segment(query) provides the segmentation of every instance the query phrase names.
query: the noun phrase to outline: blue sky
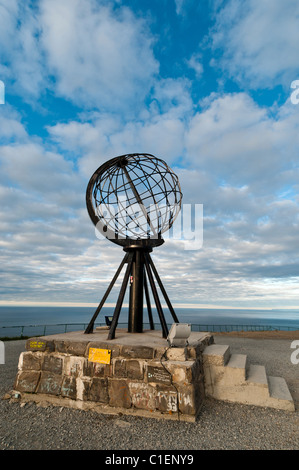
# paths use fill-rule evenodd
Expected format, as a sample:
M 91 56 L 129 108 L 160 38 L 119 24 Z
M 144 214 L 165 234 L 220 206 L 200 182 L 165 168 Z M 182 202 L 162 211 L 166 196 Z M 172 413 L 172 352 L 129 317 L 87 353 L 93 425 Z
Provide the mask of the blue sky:
M 299 3 L 294 0 L 221 0 L 209 1 L 181 0 L 38 0 L 34 1 L 0 0 L 0 80 L 5 84 L 5 103 L 0 105 L 0 240 L 1 268 L 0 303 L 97 303 L 123 256 L 120 248 L 96 237 L 85 207 L 85 190 L 91 174 L 106 160 L 125 153 L 147 152 L 163 159 L 176 171 L 180 179 L 185 203 L 203 204 L 204 220 L 203 245 L 200 250 L 187 251 L 181 240 L 170 240 L 154 251 L 153 258 L 174 304 L 254 308 L 298 307 L 299 243 L 298 239 L 299 167 L 298 160 L 299 128 L 299 106 L 292 98 L 292 82 L 299 79 Z

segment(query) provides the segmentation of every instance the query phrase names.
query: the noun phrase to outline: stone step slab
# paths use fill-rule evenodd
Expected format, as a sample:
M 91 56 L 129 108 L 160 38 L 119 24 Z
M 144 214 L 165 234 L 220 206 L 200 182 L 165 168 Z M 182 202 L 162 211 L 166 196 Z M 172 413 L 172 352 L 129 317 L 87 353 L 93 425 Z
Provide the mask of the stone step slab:
M 225 366 L 227 363 L 229 359 L 231 354 L 230 351 L 230 347 L 227 345 L 221 345 L 213 344 L 206 347 L 203 352 L 203 363 L 204 365 L 208 365 Z
M 230 384 L 236 384 L 243 383 L 246 379 L 247 372 L 249 364 L 247 355 L 241 354 L 232 354 L 226 366 L 226 371 L 225 376 L 228 376 L 228 381 L 229 379 Z
M 256 386 L 264 388 L 268 390 L 268 380 L 267 378 L 265 366 L 261 365 L 251 364 L 248 369 L 247 382 L 250 384 L 255 384 Z
M 284 378 L 278 377 L 268 376 L 270 398 L 270 402 L 279 402 L 280 406 L 280 409 L 284 409 L 290 411 L 295 411 L 294 402 L 286 382 Z

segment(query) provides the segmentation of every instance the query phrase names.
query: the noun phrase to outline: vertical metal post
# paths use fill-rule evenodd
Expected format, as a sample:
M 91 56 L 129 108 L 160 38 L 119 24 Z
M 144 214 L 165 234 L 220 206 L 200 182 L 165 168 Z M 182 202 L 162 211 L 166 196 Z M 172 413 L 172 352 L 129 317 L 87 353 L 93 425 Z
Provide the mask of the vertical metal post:
M 158 283 L 165 300 L 168 306 L 170 312 L 172 316 L 175 323 L 179 323 L 179 321 L 177 317 L 164 287 L 158 273 L 152 260 L 150 255 L 147 252 L 145 255 L 150 265 Z
M 148 277 L 153 294 L 157 310 L 162 328 L 163 334 L 163 338 L 167 338 L 168 334 L 168 329 L 164 316 L 162 308 L 157 291 L 154 281 L 150 266 L 148 262 L 148 260 L 146 256 L 145 257 L 145 265 L 147 272 Z
M 144 271 L 144 266 L 143 255 L 142 250 L 138 249 L 134 249 L 134 256 L 132 264 L 130 287 L 129 311 L 128 328 L 128 332 L 133 333 L 139 333 L 143 331 L 143 293 Z
M 133 257 L 133 253 L 129 253 L 128 264 L 123 281 L 117 302 L 112 321 L 109 332 L 108 337 L 109 340 L 115 338 L 115 332 L 119 317 L 128 282 L 131 270 Z
M 144 271 L 144 287 L 146 300 L 148 313 L 149 318 L 150 328 L 152 330 L 156 329 L 155 328 L 153 320 L 152 310 L 151 308 L 150 297 L 147 282 L 145 269 Z
M 96 310 L 90 322 L 85 331 L 85 334 L 89 334 L 93 332 L 94 323 L 108 296 L 120 273 L 124 265 L 127 262 L 129 255 L 127 252 L 121 263 L 109 286 L 99 305 Z

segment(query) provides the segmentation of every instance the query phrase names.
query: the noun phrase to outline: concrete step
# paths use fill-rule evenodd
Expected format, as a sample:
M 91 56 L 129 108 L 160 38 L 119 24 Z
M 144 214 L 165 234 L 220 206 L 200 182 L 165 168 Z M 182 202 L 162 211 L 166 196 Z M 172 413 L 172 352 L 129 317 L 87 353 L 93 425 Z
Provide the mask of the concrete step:
M 289 390 L 286 382 L 284 378 L 278 377 L 268 376 L 269 389 L 270 401 L 277 402 L 279 403 L 281 409 L 292 411 L 296 410 L 295 409 L 294 402 Z
M 250 364 L 248 371 L 247 378 L 247 383 L 252 384 L 254 384 L 259 387 L 268 389 L 268 381 L 265 366 L 262 365 Z
M 229 345 L 221 345 L 213 344 L 206 347 L 203 352 L 203 363 L 207 365 L 224 366 L 226 365 L 229 359 L 231 354 Z
M 249 365 L 247 355 L 241 354 L 232 354 L 230 358 L 225 367 L 225 373 L 227 380 L 231 385 L 235 384 L 236 385 L 242 383 L 246 380 L 247 370 Z

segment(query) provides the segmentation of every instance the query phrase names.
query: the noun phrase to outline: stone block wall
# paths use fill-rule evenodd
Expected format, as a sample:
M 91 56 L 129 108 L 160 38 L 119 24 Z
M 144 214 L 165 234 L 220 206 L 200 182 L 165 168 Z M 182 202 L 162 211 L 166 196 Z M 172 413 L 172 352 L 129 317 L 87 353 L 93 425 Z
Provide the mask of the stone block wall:
M 23 395 L 48 396 L 59 398 L 60 402 L 67 399 L 83 403 L 94 403 L 108 407 L 132 411 L 138 415 L 138 410 L 166 415 L 178 414 L 182 417 L 196 418 L 205 396 L 201 349 L 192 347 L 184 348 L 158 348 L 143 346 L 130 346 L 118 344 L 109 344 L 100 342 L 72 341 L 58 339 L 48 340 L 41 338 L 31 338 L 26 345 L 26 351 L 21 354 L 14 389 Z M 89 348 L 106 349 L 112 350 L 110 364 L 89 361 Z

